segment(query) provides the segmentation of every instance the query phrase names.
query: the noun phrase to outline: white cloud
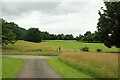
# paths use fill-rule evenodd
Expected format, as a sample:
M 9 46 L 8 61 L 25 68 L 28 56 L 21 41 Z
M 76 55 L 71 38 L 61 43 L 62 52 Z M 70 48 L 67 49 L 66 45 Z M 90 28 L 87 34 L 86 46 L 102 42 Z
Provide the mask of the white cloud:
M 34 3 L 34 5 L 30 5 L 30 4 L 26 7 L 24 7 L 28 4 L 25 5 L 25 2 L 23 5 L 21 4 L 17 6 L 10 6 L 13 7 L 12 10 L 7 8 L 8 7 L 7 4 L 5 8 L 6 10 L 7 11 L 3 10 L 6 15 L 4 16 L 3 17 L 9 21 L 13 21 L 19 25 L 19 26 L 27 29 L 31 27 L 37 27 L 42 31 L 47 31 L 51 33 L 57 34 L 59 33 L 70 34 L 74 34 L 72 35 L 76 36 L 80 34 L 84 34 L 87 30 L 88 31 L 94 32 L 96 29 L 97 24 L 99 16 L 98 14 L 98 10 L 100 10 L 100 7 L 105 6 L 102 4 L 104 3 L 100 1 L 95 3 L 93 2 L 68 2 L 54 3 L 48 3 L 43 5 L 43 3 L 41 4 L 42 3 Z M 17 12 L 19 13 L 19 17 L 16 13 L 16 16 L 15 14 L 11 16 L 9 15 L 9 11 L 8 11 L 9 9 L 11 13 L 13 11 L 17 9 L 21 9 Z M 36 6 L 35 4 L 36 4 L 38 5 Z
M 99 2 L 104 0 L 1 0 L 4 2 Z M 111 0 L 109 1 L 113 1 L 113 2 L 117 0 Z M 108 1 L 110 0 L 106 0 L 104 1 Z

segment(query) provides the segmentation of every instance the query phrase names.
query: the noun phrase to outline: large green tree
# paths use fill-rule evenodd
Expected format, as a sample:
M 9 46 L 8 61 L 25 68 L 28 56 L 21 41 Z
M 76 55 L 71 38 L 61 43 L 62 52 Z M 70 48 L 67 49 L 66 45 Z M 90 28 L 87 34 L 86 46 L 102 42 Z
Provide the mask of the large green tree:
M 74 38 L 72 34 L 68 34 L 64 36 L 64 40 L 73 40 Z
M 94 42 L 94 34 L 89 31 L 87 31 L 84 35 L 83 40 L 87 42 Z
M 6 21 L 2 19 L 0 19 L 1 24 L 0 25 L 2 25 L 2 45 L 13 44 L 16 42 L 16 36 L 14 32 L 13 33 L 12 25 Z
M 18 26 L 18 25 L 13 22 L 10 22 L 10 23 L 12 26 L 13 31 L 16 35 L 16 39 L 19 40 L 24 40 L 27 32 L 27 30 Z
M 83 41 L 82 38 L 83 40 L 84 36 L 80 34 L 78 34 L 80 35 L 75 38 L 77 42 L 78 41 Z
M 36 42 L 41 42 L 41 33 L 38 28 L 29 28 L 26 35 L 26 39 L 27 41 Z
M 116 2 L 104 2 L 104 3 L 106 7 L 106 9 L 103 9 L 103 7 L 101 7 L 102 11 L 103 12 L 99 11 L 99 15 L 100 15 L 99 21 L 97 25 L 98 31 L 99 36 L 101 41 L 104 42 L 105 46 L 109 47 L 110 48 L 113 46 L 117 46 L 115 47 L 120 48 L 120 1 Z
M 41 32 L 41 36 L 42 40 L 50 40 L 50 34 L 49 33 L 45 31 L 46 32 Z

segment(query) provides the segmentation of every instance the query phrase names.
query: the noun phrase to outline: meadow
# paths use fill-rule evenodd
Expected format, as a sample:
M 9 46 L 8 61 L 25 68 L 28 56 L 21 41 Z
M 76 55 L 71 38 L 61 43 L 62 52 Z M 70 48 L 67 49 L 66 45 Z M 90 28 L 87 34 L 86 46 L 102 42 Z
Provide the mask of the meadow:
M 3 46 L 2 50 L 3 48 L 2 53 L 4 55 L 29 55 L 44 56 L 58 56 L 60 52 L 56 49 L 55 48 L 54 46 L 50 45 L 47 44 L 43 42 L 41 43 L 36 43 L 24 41 L 20 40 L 21 41 L 17 41 L 14 45 L 7 45 Z
M 74 40 L 48 40 L 40 43 L 36 43 L 24 41 L 23 40 L 19 40 L 13 45 L 6 45 L 2 47 L 2 54 L 5 55 L 27 55 L 44 56 L 59 56 L 59 58 L 57 59 L 52 59 L 48 60 L 48 62 L 53 69 L 64 78 L 70 78 L 71 75 L 71 78 L 80 77 L 87 77 L 104 78 L 114 78 L 118 77 L 118 54 L 116 53 L 109 53 L 112 52 L 117 52 L 118 50 L 118 49 L 114 47 L 109 49 L 102 43 L 88 43 L 78 42 Z M 84 52 L 80 51 L 81 47 L 82 49 L 84 47 L 89 47 L 90 52 Z M 102 52 L 96 52 L 96 49 L 102 49 Z M 59 46 L 61 49 L 61 51 L 59 51 Z M 105 53 L 106 52 L 108 53 Z
M 118 49 L 114 47 L 112 48 L 107 48 L 106 45 L 105 47 L 103 43 L 88 43 L 78 42 L 74 40 L 48 40 L 44 42 L 38 43 L 29 42 L 20 40 L 18 41 L 13 45 L 9 45 L 3 46 L 3 51 L 13 51 L 26 52 L 24 51 L 29 52 L 41 52 L 39 51 L 46 52 L 44 51 L 49 52 L 53 52 L 51 51 L 55 52 L 53 51 L 57 52 L 59 51 L 59 47 L 60 47 L 62 51 L 80 51 L 81 48 L 85 47 L 89 47 L 89 50 L 93 52 L 95 52 L 97 48 L 98 49 L 102 49 L 103 52 L 117 52 L 118 50 Z
M 48 43 L 50 45 L 55 46 L 57 48 L 59 45 L 63 51 L 80 51 L 81 48 L 85 47 L 89 47 L 89 50 L 93 52 L 97 50 L 95 49 L 102 49 L 103 52 L 117 52 L 118 50 L 118 49 L 114 47 L 110 48 L 108 48 L 102 43 L 90 43 L 78 42 L 75 40 L 53 40 L 55 41 L 50 40 L 45 43 Z
M 105 53 L 101 53 L 103 54 L 92 52 L 93 53 L 87 52 L 81 52 L 83 53 L 79 52 L 64 52 L 59 55 L 59 59 L 63 62 L 71 66 L 72 66 L 80 71 L 81 71 L 87 74 L 93 76 L 91 77 L 100 78 L 118 78 L 118 54 L 116 53 L 117 54 Z

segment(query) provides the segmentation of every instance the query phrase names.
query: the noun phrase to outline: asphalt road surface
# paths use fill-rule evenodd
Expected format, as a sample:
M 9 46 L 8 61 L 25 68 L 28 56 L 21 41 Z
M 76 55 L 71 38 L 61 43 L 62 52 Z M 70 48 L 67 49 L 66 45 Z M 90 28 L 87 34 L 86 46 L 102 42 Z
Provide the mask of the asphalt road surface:
M 18 75 L 18 78 L 60 78 L 60 77 L 49 65 L 46 61 L 46 59 L 51 58 L 57 58 L 54 56 L 33 56 L 19 55 L 6 55 L 2 57 L 18 58 L 20 58 L 25 60 L 25 63 L 21 72 L 20 71 L 20 75 Z

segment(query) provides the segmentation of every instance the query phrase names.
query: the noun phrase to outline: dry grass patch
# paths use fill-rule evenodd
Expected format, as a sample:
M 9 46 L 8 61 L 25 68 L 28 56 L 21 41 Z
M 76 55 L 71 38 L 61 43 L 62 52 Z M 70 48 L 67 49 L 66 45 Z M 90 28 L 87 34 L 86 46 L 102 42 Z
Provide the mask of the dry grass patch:
M 8 44 L 10 45 L 6 45 L 2 47 L 4 51 L 5 50 L 16 51 L 34 51 L 37 50 L 35 51 L 40 50 L 55 50 L 59 49 L 55 47 L 51 45 L 50 45 L 46 42 L 37 43 L 25 41 L 21 40 L 19 40 L 13 45 Z
M 73 66 L 74 67 L 88 74 L 89 74 L 94 77 L 99 78 L 117 78 L 118 76 L 118 55 L 116 52 L 115 54 L 111 53 L 101 53 L 85 52 L 64 52 L 59 56 L 60 60 L 61 60 L 66 63 Z

